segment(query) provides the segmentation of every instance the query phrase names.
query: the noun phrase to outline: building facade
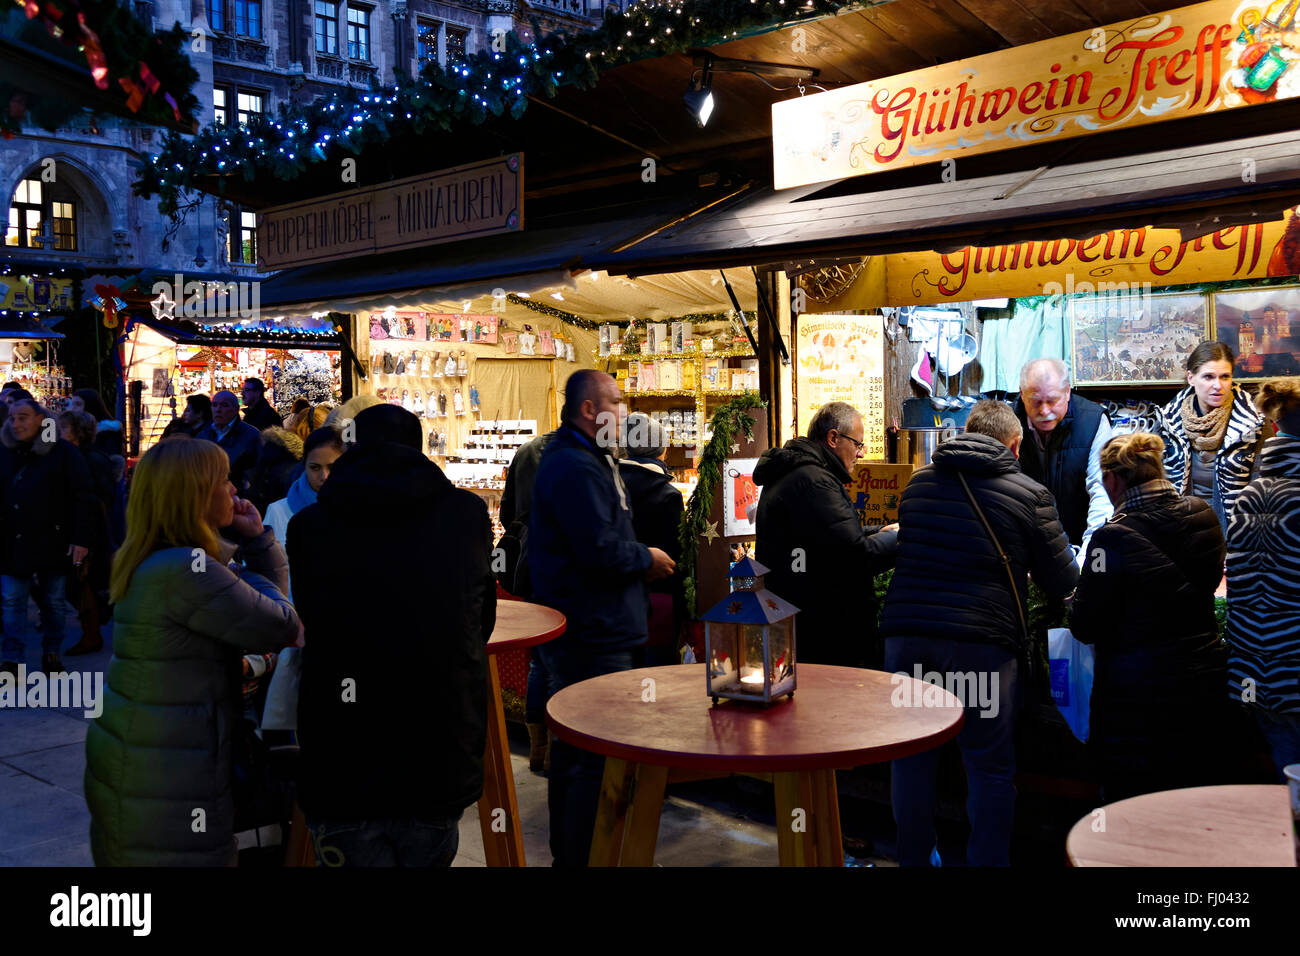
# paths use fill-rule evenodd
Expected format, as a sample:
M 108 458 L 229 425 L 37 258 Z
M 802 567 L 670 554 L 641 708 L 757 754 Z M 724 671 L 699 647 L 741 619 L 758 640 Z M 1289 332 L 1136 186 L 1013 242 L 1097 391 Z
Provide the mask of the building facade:
M 255 113 L 275 114 L 283 104 L 308 102 L 343 88 L 393 83 L 400 73 L 412 75 L 428 60 L 444 65 L 490 46 L 494 31 L 514 31 L 526 37 L 534 17 L 545 33 L 561 27 L 569 32 L 598 25 L 606 9 L 623 5 L 626 0 L 468 0 L 458 3 L 409 0 L 135 0 L 135 14 L 161 30 L 177 22 L 191 32 L 189 56 L 200 77 L 194 91 L 202 105 L 199 124 L 239 124 Z M 254 212 L 199 194 L 177 224 L 158 213 L 155 200 L 144 200 L 132 194 L 136 163 L 160 145 L 164 132 L 111 117 L 50 133 L 36 128 L 0 145 L 0 189 L 11 199 L 3 255 L 14 274 L 76 272 L 86 283 L 147 270 L 257 278 Z

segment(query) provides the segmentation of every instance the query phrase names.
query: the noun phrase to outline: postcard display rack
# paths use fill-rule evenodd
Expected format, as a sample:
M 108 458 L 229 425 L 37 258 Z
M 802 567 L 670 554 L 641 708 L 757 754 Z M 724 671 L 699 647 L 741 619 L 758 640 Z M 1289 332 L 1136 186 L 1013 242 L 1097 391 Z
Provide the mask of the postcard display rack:
M 466 436 L 462 445 L 445 457 L 444 473 L 456 486 L 470 490 L 484 497 L 488 504 L 494 527 L 494 540 L 505 532 L 498 519 L 500 498 L 504 489 L 507 470 L 518 449 L 538 435 L 537 420 L 483 420 L 475 423 Z

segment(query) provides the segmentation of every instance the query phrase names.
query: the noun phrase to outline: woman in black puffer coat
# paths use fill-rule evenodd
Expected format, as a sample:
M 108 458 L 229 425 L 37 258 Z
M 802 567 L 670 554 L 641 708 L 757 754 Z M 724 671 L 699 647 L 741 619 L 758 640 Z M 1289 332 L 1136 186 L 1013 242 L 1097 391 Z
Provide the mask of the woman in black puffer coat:
M 1231 721 L 1221 692 L 1226 678 L 1227 650 L 1217 633 L 1213 595 L 1221 579 L 1226 544 L 1214 509 L 1201 498 L 1180 496 L 1175 486 L 1165 479 L 1162 463 L 1165 443 L 1156 435 L 1139 433 L 1114 437 L 1101 450 L 1102 481 L 1117 511 L 1092 537 L 1071 611 L 1071 629 L 1076 638 L 1096 648 L 1089 745 L 1094 750 L 1106 802 L 1154 791 L 1223 782 L 1227 772 L 1224 738 Z

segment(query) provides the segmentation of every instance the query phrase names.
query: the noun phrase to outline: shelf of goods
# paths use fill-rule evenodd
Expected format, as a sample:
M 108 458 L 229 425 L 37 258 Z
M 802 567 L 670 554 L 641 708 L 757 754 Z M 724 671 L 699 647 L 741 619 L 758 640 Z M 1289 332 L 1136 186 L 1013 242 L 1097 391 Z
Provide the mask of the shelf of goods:
M 458 487 L 473 491 L 487 500 L 497 538 L 503 531 L 497 517 L 500 496 L 505 486 L 505 478 L 509 466 L 519 448 L 538 434 L 536 420 L 482 420 L 472 427 L 463 444 L 446 455 L 443 469 L 448 478 Z
M 758 360 L 746 343 L 718 350 L 687 348 L 679 352 L 647 352 L 644 343 L 641 351 L 631 353 L 621 352 L 618 343 L 612 343 L 609 352 L 603 356 L 594 351 L 593 357 L 613 363 L 616 380 L 631 408 L 649 415 L 669 427 L 671 438 L 666 459 L 671 467 L 685 463 L 685 453 L 680 464 L 672 450 L 697 447 L 707 441 L 708 436 L 699 434 L 699 429 L 707 426 L 710 405 L 738 396 L 747 390 L 758 391 Z

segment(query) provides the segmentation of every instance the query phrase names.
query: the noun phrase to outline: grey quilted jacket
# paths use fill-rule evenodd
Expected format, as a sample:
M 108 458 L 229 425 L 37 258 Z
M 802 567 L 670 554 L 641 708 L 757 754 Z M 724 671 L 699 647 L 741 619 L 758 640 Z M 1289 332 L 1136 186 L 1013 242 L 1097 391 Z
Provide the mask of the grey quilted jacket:
M 244 652 L 272 652 L 297 640 L 299 617 L 283 594 L 288 582 L 285 554 L 268 529 L 237 552 L 246 566 L 238 574 L 223 563 L 184 547 L 164 548 L 150 555 L 136 570 L 127 593 L 114 609 L 114 654 L 108 667 L 102 715 L 90 724 L 86 742 L 85 794 L 91 815 L 91 848 L 96 865 L 222 866 L 235 864 L 232 746 L 240 710 L 240 658 Z

